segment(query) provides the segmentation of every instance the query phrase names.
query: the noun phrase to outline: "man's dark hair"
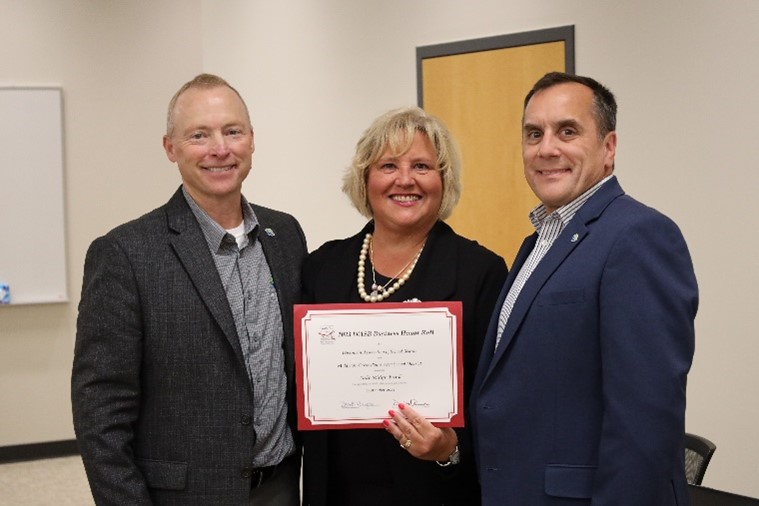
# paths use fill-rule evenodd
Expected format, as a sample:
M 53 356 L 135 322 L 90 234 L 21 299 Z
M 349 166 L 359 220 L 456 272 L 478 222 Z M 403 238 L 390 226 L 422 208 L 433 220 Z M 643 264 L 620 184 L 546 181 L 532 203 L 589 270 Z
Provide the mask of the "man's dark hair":
M 597 81 L 589 77 L 581 76 L 560 72 L 551 72 L 546 74 L 536 82 L 525 98 L 523 111 L 532 97 L 535 93 L 553 86 L 565 83 L 577 83 L 590 88 L 593 93 L 594 113 L 598 128 L 600 137 L 603 139 L 608 133 L 616 130 L 616 120 L 617 106 L 615 98 L 612 92 Z

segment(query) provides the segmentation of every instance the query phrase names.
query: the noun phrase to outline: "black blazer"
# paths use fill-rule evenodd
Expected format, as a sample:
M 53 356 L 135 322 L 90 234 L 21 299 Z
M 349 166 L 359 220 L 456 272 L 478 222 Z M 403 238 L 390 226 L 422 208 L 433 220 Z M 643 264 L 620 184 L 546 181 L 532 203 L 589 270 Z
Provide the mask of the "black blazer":
M 251 484 L 241 471 L 251 465 L 255 440 L 253 396 L 231 310 L 204 235 L 180 188 L 167 204 L 94 240 L 86 256 L 72 379 L 72 403 L 75 429 L 93 495 L 98 505 L 180 504 L 184 505 L 247 504 Z M 307 251 L 304 235 L 297 221 L 290 215 L 253 205 L 261 230 L 271 229 L 274 234 L 258 233 L 276 287 L 283 319 L 289 410 L 294 415 L 292 307 L 300 292 L 300 264 Z
M 408 282 L 387 301 L 396 302 L 414 298 L 424 301 L 463 301 L 463 343 L 465 400 L 468 398 L 487 326 L 499 291 L 508 273 L 503 259 L 475 242 L 459 236 L 446 223 L 438 222 L 431 231 L 421 256 Z M 474 463 L 468 431 L 458 430 L 462 462 L 455 469 L 441 468 L 434 463 L 418 460 L 401 451 L 391 436 L 380 430 L 386 438 L 385 459 L 389 462 L 394 483 L 398 491 L 396 505 L 409 504 L 420 506 L 427 504 L 465 504 L 469 506 L 479 504 L 479 491 L 476 480 Z M 308 256 L 304 264 L 302 275 L 304 303 L 364 302 L 358 296 L 356 279 L 358 256 L 366 233 L 374 230 L 371 221 L 360 233 L 347 239 L 328 242 Z M 329 480 L 328 440 L 332 431 L 307 431 L 302 434 L 304 445 L 304 505 L 323 506 L 327 504 L 327 484 Z

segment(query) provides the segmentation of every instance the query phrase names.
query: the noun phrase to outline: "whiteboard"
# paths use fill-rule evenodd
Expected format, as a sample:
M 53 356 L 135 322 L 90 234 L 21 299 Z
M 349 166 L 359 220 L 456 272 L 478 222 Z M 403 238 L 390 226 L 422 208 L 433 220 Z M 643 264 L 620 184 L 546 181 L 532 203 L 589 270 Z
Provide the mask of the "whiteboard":
M 62 94 L 60 88 L 15 88 L 0 88 L 0 285 L 7 285 L 10 293 L 10 305 L 61 302 L 68 301 L 65 251 L 62 122 Z

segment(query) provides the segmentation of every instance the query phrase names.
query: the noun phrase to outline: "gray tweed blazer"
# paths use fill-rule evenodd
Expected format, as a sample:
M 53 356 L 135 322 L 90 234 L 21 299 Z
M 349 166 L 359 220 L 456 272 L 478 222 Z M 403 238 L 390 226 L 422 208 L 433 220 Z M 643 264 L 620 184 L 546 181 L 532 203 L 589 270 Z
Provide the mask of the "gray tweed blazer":
M 86 256 L 72 376 L 72 401 L 74 426 L 93 495 L 98 505 L 180 504 L 185 505 L 246 505 L 251 484 L 249 474 L 243 472 L 253 459 L 255 417 L 252 393 L 231 311 L 206 240 L 180 189 L 167 204 L 94 240 Z M 270 229 L 274 234 L 258 234 L 275 282 L 282 314 L 291 427 L 295 427 L 292 307 L 300 291 L 300 264 L 307 251 L 303 230 L 291 215 L 253 205 L 261 229 Z

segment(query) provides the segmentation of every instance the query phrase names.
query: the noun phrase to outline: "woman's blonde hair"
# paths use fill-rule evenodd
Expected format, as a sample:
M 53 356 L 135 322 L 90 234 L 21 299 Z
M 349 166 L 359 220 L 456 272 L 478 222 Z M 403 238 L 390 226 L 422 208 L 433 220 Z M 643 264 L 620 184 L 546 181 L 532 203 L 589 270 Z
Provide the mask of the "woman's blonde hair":
M 367 197 L 367 181 L 370 168 L 388 149 L 393 156 L 400 156 L 410 149 L 416 132 L 421 132 L 429 138 L 435 150 L 437 158 L 437 169 L 440 173 L 443 186 L 443 195 L 438 214 L 439 219 L 447 219 L 460 199 L 461 191 L 460 175 L 461 171 L 461 162 L 457 144 L 441 120 L 417 107 L 408 107 L 389 111 L 376 119 L 363 134 L 357 143 L 354 157 L 343 178 L 343 191 L 349 198 L 356 209 L 365 217 L 372 218 L 373 214 Z

